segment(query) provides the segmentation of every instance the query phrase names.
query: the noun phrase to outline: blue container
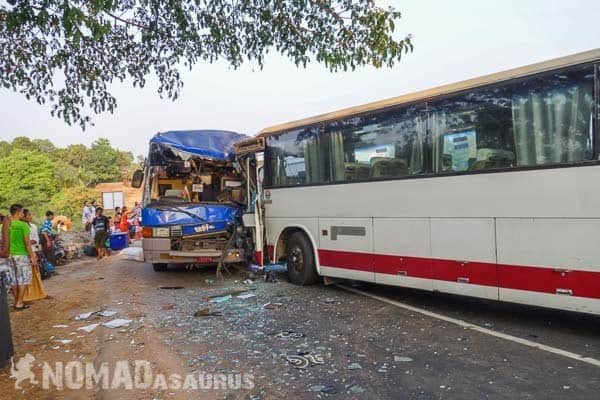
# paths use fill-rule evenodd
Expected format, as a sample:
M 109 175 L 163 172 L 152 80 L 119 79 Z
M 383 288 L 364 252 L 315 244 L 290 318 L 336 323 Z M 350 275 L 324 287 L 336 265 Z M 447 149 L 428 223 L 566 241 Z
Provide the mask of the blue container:
M 128 233 L 126 232 L 118 232 L 110 235 L 109 243 L 112 250 L 120 250 L 127 247 L 128 245 Z

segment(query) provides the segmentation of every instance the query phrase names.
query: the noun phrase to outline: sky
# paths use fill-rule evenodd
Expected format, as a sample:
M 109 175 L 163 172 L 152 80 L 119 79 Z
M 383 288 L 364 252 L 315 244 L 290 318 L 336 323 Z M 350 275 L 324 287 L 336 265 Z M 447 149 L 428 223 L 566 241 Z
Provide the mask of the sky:
M 282 56 L 270 55 L 262 71 L 255 65 L 246 65 L 236 71 L 220 61 L 214 64 L 202 63 L 183 73 L 184 87 L 178 100 L 174 102 L 160 98 L 152 81 L 143 89 L 134 88 L 127 83 L 113 85 L 111 89 L 119 104 L 114 114 L 93 115 L 94 126 L 83 131 L 77 126 L 68 126 L 61 120 L 50 116 L 49 109 L 5 89 L 0 89 L 0 140 L 10 140 L 17 136 L 50 139 L 59 146 L 79 143 L 90 144 L 99 137 L 107 137 L 115 147 L 141 155 L 146 154 L 148 141 L 156 132 L 183 129 L 224 129 L 252 135 L 269 126 L 369 102 L 412 92 L 600 47 L 600 2 L 596 0 L 436 0 L 379 0 L 380 5 L 392 5 L 402 12 L 402 20 L 395 26 L 399 35 L 412 34 L 415 49 L 392 68 L 378 69 L 367 67 L 344 73 L 332 73 L 314 62 L 306 68 L 298 68 Z

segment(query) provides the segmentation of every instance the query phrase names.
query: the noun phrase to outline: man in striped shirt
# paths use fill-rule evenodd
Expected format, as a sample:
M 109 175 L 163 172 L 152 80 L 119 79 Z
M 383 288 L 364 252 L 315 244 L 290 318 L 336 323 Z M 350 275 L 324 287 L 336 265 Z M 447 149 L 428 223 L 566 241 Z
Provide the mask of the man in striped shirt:
M 56 262 L 54 254 L 54 249 L 52 235 L 52 221 L 54 217 L 54 213 L 51 211 L 46 211 L 46 218 L 43 223 L 40 230 L 40 239 L 43 249 L 44 254 L 46 258 L 51 264 L 56 265 Z

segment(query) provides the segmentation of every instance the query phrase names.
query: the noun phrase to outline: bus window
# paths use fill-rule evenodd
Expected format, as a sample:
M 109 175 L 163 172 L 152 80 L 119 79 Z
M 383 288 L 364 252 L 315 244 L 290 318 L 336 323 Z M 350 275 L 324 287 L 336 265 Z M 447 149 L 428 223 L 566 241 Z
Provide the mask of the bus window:
M 317 128 L 307 128 L 301 130 L 291 131 L 280 135 L 268 137 L 265 158 L 268 165 L 268 180 L 267 185 L 279 186 L 296 185 L 327 182 L 329 177 L 327 164 L 328 148 L 321 136 L 321 130 Z
M 517 166 L 530 166 L 578 162 L 593 159 L 592 145 L 593 81 L 593 67 L 579 68 L 575 70 L 534 77 L 489 88 L 485 88 L 431 103 L 428 124 L 432 137 L 432 152 L 433 172 L 439 173 L 511 168 Z
M 331 175 L 334 181 L 355 181 L 386 178 L 391 178 L 424 173 L 424 156 L 426 129 L 424 114 L 419 107 L 408 107 L 404 109 L 383 112 L 365 117 L 356 117 L 330 123 L 325 126 L 325 137 L 329 142 Z

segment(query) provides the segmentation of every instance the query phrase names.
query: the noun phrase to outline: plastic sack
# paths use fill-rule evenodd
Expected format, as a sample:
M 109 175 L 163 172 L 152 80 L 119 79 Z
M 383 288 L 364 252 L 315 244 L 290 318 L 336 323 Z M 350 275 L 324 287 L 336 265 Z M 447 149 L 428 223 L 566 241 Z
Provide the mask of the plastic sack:
M 30 285 L 29 284 L 25 292 L 24 302 L 25 301 L 27 302 L 39 300 L 46 298 L 47 296 L 42 285 L 41 275 L 39 270 L 37 268 L 33 268 L 32 275 L 32 281 Z
M 125 256 L 126 259 L 138 261 L 144 262 L 143 249 L 143 248 L 139 247 L 128 247 L 121 250 L 120 254 L 124 256 Z

